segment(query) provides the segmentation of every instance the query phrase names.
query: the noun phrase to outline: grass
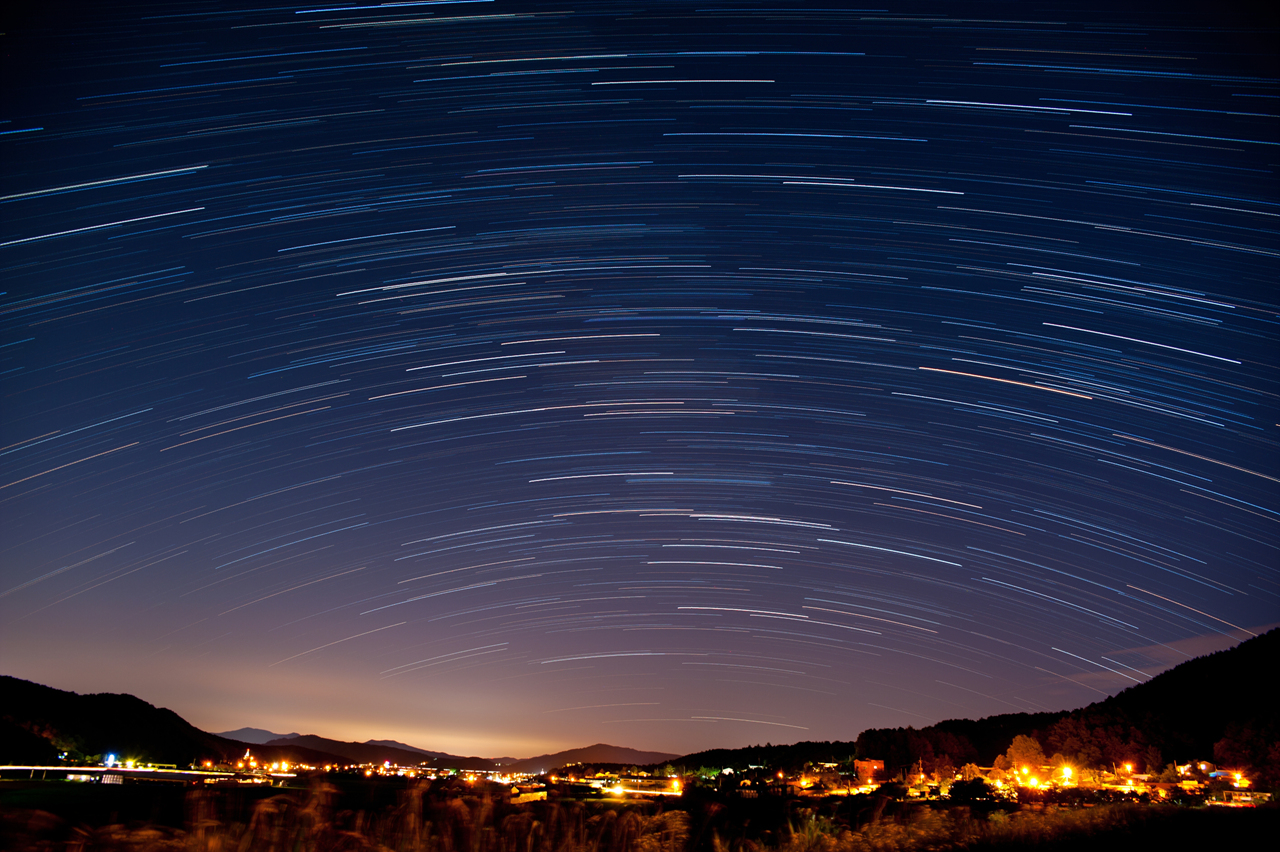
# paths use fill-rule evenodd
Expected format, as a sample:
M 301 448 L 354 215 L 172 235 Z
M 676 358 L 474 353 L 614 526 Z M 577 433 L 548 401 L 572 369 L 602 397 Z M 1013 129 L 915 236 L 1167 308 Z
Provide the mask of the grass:
M 1062 850 L 1086 848 L 1091 852 L 1161 848 L 1248 846 L 1253 839 L 1280 836 L 1280 810 L 1247 811 L 1119 804 L 1080 809 L 1049 807 L 983 811 L 961 806 L 896 805 L 865 812 L 854 825 L 788 800 L 753 803 L 707 800 L 653 802 L 542 802 L 516 806 L 499 797 L 433 795 L 424 784 L 384 790 L 376 797 L 353 795 L 323 781 L 306 790 L 256 792 L 248 797 L 235 790 L 138 790 L 83 787 L 69 796 L 66 787 L 45 789 L 42 796 L 0 790 L 0 848 L 52 852 L 460 852 L 909 852 L 913 850 Z M 61 813 L 29 807 L 41 800 Z M 175 819 L 173 805 L 181 803 L 182 820 Z M 151 814 L 145 808 L 146 793 L 153 797 Z

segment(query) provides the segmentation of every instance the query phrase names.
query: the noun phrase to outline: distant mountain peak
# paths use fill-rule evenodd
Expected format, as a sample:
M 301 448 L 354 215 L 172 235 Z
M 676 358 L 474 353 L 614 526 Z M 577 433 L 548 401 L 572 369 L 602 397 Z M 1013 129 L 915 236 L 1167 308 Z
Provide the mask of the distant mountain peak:
M 245 727 L 237 730 L 216 733 L 213 735 L 242 742 L 261 745 L 266 744 L 274 740 L 287 740 L 297 738 L 303 735 L 295 732 L 286 734 L 275 733 L 264 729 Z
M 398 741 L 388 739 L 382 740 L 370 739 L 365 741 L 365 745 L 395 748 L 414 752 L 433 757 L 443 757 L 450 756 L 445 753 L 436 751 L 427 750 Z
M 520 772 L 539 772 L 577 763 L 596 764 L 615 763 L 641 766 L 668 762 L 677 759 L 679 755 L 667 753 L 643 751 L 601 743 L 590 746 L 563 751 L 552 754 L 536 756 L 504 765 L 504 769 Z

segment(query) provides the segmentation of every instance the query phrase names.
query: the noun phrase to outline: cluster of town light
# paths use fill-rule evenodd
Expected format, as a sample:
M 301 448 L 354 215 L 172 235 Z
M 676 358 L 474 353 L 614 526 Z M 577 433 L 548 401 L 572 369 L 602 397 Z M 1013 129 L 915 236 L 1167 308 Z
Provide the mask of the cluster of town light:
M 682 795 L 681 779 L 673 775 L 663 781 L 610 777 L 590 776 L 580 779 L 591 786 L 618 797 L 630 795 Z M 1017 787 L 1044 789 L 1054 786 L 1076 786 L 1076 772 L 1070 765 L 1062 764 L 1055 769 L 1040 773 L 1032 766 L 1022 765 L 1007 779 L 994 778 L 991 782 L 998 789 Z M 291 770 L 302 771 L 320 768 L 282 761 L 261 764 L 248 750 L 235 764 L 235 768 L 267 782 L 267 775 L 284 776 Z M 403 767 L 385 761 L 381 764 L 359 766 L 366 777 L 374 775 L 433 778 L 440 777 L 437 771 L 422 767 Z M 1115 771 L 1117 781 L 1130 791 L 1147 783 L 1147 776 L 1134 776 L 1134 764 L 1124 763 L 1121 771 Z M 508 785 L 518 779 L 508 773 L 457 773 L 468 784 L 474 785 L 482 779 Z M 159 768 L 130 758 L 120 759 L 114 754 L 107 754 L 102 764 L 108 768 L 147 770 Z M 1225 776 L 1237 791 L 1251 787 L 1250 780 L 1239 771 L 1229 772 L 1214 772 L 1214 777 Z M 1193 783 L 1190 777 L 1196 767 L 1204 774 L 1213 768 L 1207 763 L 1177 765 L 1183 786 Z M 811 794 L 822 779 L 802 774 L 789 783 Z M 326 772 L 354 769 L 358 767 L 329 764 L 322 768 Z M 920 785 L 927 784 L 927 775 L 921 771 L 908 777 Z M 876 786 L 874 780 L 868 779 L 868 783 L 858 788 L 857 792 L 868 792 Z M 776 775 L 778 783 L 787 783 L 787 774 L 779 770 Z M 573 775 L 563 780 L 552 774 L 549 779 L 553 784 L 560 780 L 578 781 Z M 212 761 L 202 762 L 204 770 L 217 770 Z M 732 775 L 733 769 L 725 769 L 721 774 Z M 442 774 L 449 775 L 454 772 L 446 769 Z M 850 794 L 855 791 L 850 787 L 845 792 Z M 836 764 L 823 764 L 832 769 Z
M 1029 767 L 1023 766 L 1020 770 L 1022 785 L 1035 789 L 1055 783 L 1051 772 L 1049 778 L 1043 781 L 1036 775 L 1032 773 Z M 1067 765 L 1063 765 L 1058 772 L 1060 779 L 1058 783 L 1064 786 L 1068 786 L 1072 783 L 1073 769 Z

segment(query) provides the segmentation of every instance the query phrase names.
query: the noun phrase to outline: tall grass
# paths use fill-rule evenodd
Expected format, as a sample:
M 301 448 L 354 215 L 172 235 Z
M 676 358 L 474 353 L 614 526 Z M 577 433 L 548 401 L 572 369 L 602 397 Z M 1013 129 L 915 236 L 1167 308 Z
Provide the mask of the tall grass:
M 41 810 L 5 814 L 0 848 L 76 852 L 291 852 L 537 852 L 685 852 L 689 845 L 689 815 L 679 810 L 661 811 L 650 805 L 591 807 L 578 802 L 514 805 L 484 797 L 427 800 L 424 786 L 410 786 L 399 794 L 396 805 L 375 813 L 340 809 L 336 787 L 319 783 L 308 791 L 283 793 L 256 801 L 246 822 L 228 820 L 224 793 L 197 789 L 188 794 L 186 827 L 181 829 L 153 824 L 116 824 L 99 827 L 73 826 Z
M 46 852 L 392 852 L 909 852 L 916 850 L 986 850 L 1090 848 L 1094 852 L 1151 835 L 1150 829 L 1179 824 L 1175 808 L 1132 805 L 1109 805 L 1080 810 L 1049 808 L 983 812 L 961 807 L 937 808 L 914 806 L 886 812 L 876 808 L 862 826 L 849 826 L 811 810 L 800 810 L 782 830 L 746 831 L 746 825 L 726 824 L 724 808 L 713 802 L 697 804 L 614 803 L 548 802 L 519 805 L 482 796 L 433 798 L 422 785 L 401 790 L 394 804 L 377 811 L 344 809 L 336 788 L 321 782 L 307 791 L 289 791 L 258 800 L 246 811 L 236 814 L 225 792 L 193 789 L 186 797 L 186 824 L 182 829 L 152 823 L 93 827 L 72 825 L 40 810 L 4 814 L 0 848 Z M 1217 814 L 1207 817 L 1218 833 L 1220 824 L 1240 814 Z

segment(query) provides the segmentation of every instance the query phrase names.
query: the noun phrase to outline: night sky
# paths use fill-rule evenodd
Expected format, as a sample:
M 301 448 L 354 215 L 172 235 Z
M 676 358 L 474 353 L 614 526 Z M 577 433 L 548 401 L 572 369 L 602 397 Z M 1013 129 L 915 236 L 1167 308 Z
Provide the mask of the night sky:
M 601 741 L 680 754 L 716 746 L 854 738 L 863 728 L 1085 706 L 1200 652 L 1228 647 L 1280 621 L 1278 81 L 1269 21 L 1231 15 L 1232 3 L 1162 16 L 1152 3 L 900 3 L 862 9 L 789 2 L 440 2 L 33 4 L 5 25 L 1 216 L 0 671 L 68 690 L 132 692 L 213 732 L 247 725 L 354 740 L 388 737 L 451 753 L 524 756 Z

